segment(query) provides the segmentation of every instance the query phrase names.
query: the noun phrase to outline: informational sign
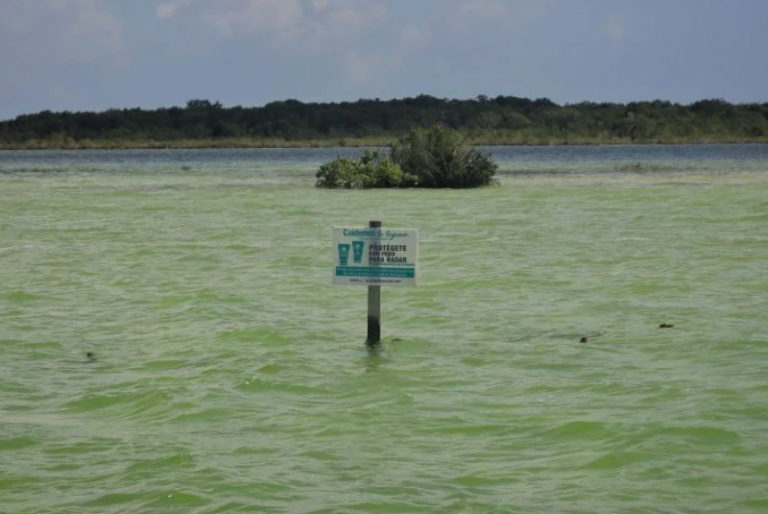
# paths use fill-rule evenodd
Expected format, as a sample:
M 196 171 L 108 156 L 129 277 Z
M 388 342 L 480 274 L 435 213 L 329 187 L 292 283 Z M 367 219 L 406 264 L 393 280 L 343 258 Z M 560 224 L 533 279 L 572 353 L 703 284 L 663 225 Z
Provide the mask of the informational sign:
M 377 227 L 379 228 L 367 228 L 334 227 L 333 232 L 334 271 L 333 284 L 360 285 L 385 285 L 416 286 L 418 260 L 418 229 Z

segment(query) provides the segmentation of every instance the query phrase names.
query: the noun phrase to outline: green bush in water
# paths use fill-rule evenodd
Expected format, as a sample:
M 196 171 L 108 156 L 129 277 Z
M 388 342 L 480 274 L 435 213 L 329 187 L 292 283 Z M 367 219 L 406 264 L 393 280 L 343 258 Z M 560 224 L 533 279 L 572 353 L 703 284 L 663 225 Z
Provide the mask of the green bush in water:
M 362 182 L 359 170 L 360 167 L 359 162 L 344 158 L 338 158 L 333 161 L 321 165 L 319 170 L 316 175 L 317 180 L 316 185 L 318 187 L 337 188 L 341 187 L 350 188 L 357 188 L 362 187 Z
M 391 146 L 389 157 L 382 157 L 378 152 L 368 151 L 358 160 L 342 158 L 321 165 L 316 175 L 316 187 L 337 188 L 347 188 L 438 187 L 463 188 L 490 184 L 498 166 L 486 154 L 481 153 L 464 144 L 461 134 L 452 130 L 436 126 L 428 129 L 415 129 Z
M 416 176 L 416 186 L 431 188 L 463 188 L 480 186 L 490 184 L 498 166 L 491 160 L 490 155 L 479 152 L 464 143 L 464 138 L 459 132 L 436 125 L 428 129 L 415 129 L 390 147 L 390 158 L 402 168 L 405 174 Z
M 343 158 L 338 158 L 333 161 L 321 165 L 316 175 L 317 180 L 316 187 L 357 189 L 366 188 L 380 188 L 403 187 L 408 184 L 409 179 L 405 175 L 399 165 L 375 151 L 366 151 L 362 158 L 358 160 Z
M 380 156 L 378 152 L 366 151 L 360 162 L 363 173 L 368 179 L 364 187 L 374 188 L 389 187 L 404 187 L 406 178 L 404 173 L 400 166 L 388 158 Z

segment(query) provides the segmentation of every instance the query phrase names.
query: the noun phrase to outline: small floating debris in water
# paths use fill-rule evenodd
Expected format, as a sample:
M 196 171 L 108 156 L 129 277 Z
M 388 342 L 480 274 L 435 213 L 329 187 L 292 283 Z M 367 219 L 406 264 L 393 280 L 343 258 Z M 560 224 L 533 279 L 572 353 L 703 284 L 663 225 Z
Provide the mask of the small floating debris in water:
M 88 351 L 87 353 L 86 351 L 86 357 L 88 360 L 88 362 L 92 362 L 97 360 L 96 359 L 95 355 L 92 351 Z
M 587 343 L 589 340 L 590 339 L 586 336 L 582 336 L 579 341 L 581 343 Z
M 676 326 L 673 324 L 665 323 L 661 323 L 659 326 L 659 328 L 673 328 Z

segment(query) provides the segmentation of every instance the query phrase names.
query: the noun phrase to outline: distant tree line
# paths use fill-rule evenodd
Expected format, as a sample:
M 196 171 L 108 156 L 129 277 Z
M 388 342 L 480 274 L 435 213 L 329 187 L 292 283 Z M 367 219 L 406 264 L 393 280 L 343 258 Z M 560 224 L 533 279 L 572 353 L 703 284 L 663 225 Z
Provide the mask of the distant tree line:
M 224 107 L 218 102 L 191 99 L 185 106 L 155 109 L 112 109 L 102 112 L 39 112 L 0 122 L 0 147 L 47 146 L 76 146 L 87 143 L 106 146 L 143 142 L 224 141 L 247 145 L 249 141 L 316 141 L 332 143 L 346 139 L 397 139 L 413 128 L 440 125 L 463 132 L 474 143 L 498 144 L 695 142 L 704 141 L 768 141 L 768 103 L 732 104 L 720 99 L 703 100 L 687 105 L 658 100 L 626 103 L 583 103 L 559 105 L 545 98 L 533 100 L 511 96 L 485 97 L 460 100 L 421 95 L 416 97 L 389 100 L 363 99 L 353 102 L 327 103 L 304 103 L 294 99 L 272 102 L 260 107 Z

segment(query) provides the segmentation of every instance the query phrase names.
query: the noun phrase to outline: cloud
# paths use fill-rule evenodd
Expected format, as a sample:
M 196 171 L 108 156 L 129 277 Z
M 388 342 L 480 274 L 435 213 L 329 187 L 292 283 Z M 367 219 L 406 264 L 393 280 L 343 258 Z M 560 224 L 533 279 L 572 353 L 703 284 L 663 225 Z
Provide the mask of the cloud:
M 628 39 L 631 37 L 631 32 L 623 21 L 619 18 L 614 16 L 608 19 L 605 24 L 603 31 L 608 40 L 615 43 L 619 43 Z
M 76 106 L 86 106 L 103 100 L 103 93 L 124 68 L 127 56 L 127 48 L 123 23 L 110 13 L 104 0 L 52 0 L 33 2 L 22 0 L 0 0 L 0 66 L 5 72 L 0 80 L 0 98 L 4 98 L 9 114 L 48 108 L 70 109 Z
M 298 0 L 228 0 L 209 5 L 203 15 L 203 21 L 221 35 L 227 37 L 253 36 L 263 34 L 283 34 L 287 31 L 294 32 L 301 29 L 304 14 L 302 6 Z
M 359 85 L 370 86 L 378 82 L 378 78 L 383 68 L 385 67 L 384 56 L 378 55 L 371 53 L 363 53 L 352 50 L 347 53 L 344 60 L 344 66 L 346 73 L 351 81 Z
M 112 59 L 124 50 L 123 24 L 108 12 L 102 0 L 52 0 L 48 2 L 28 2 L 12 0 L 0 3 L 0 31 L 6 48 L 14 48 L 17 53 L 17 58 L 33 62 L 38 62 L 53 57 L 61 62 L 85 63 L 106 58 Z
M 353 84 L 363 86 L 367 88 L 377 86 L 385 86 L 390 82 L 403 80 L 402 74 L 406 68 L 424 57 L 424 53 L 430 51 L 430 46 L 435 40 L 435 30 L 437 25 L 419 20 L 411 20 L 403 26 L 396 26 L 391 28 L 382 39 L 385 43 L 376 42 L 372 45 L 348 45 L 343 51 L 343 68 L 348 78 Z
M 544 17 L 552 11 L 555 6 L 555 0 L 538 0 L 534 1 L 524 0 L 457 0 L 449 8 L 455 18 L 464 21 L 479 20 L 499 24 L 504 24 L 508 27 L 519 27 Z
M 162 2 L 155 8 L 155 14 L 158 19 L 170 19 L 175 17 L 180 10 L 191 4 L 194 0 L 171 0 Z
M 430 27 L 422 25 L 408 25 L 403 29 L 400 40 L 400 45 L 405 49 L 409 51 L 414 51 L 425 47 L 434 37 L 433 31 Z
M 490 20 L 503 20 L 509 17 L 510 11 L 510 7 L 508 3 L 500 0 L 465 0 L 457 4 L 457 10 L 459 14 Z
M 221 0 L 214 2 L 202 0 L 168 0 L 158 5 L 154 13 L 158 19 L 169 20 L 184 17 L 194 20 L 201 28 L 222 39 L 264 39 L 268 41 L 281 43 L 296 42 L 295 48 L 301 48 L 311 53 L 318 50 L 317 45 L 326 45 L 343 39 L 348 40 L 352 35 L 360 33 L 386 13 L 386 5 L 374 0 Z

